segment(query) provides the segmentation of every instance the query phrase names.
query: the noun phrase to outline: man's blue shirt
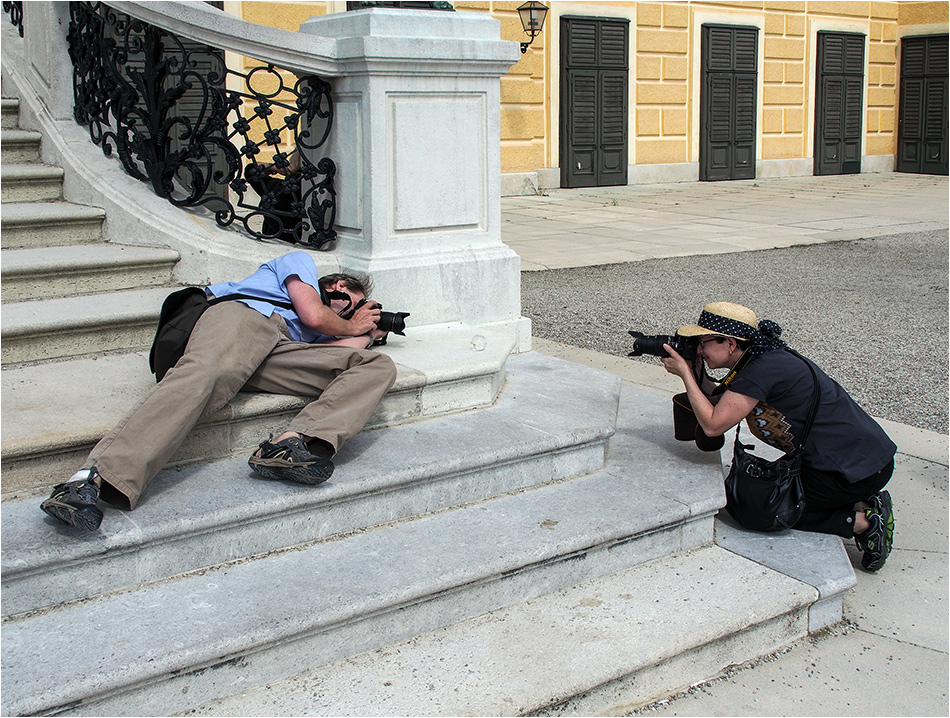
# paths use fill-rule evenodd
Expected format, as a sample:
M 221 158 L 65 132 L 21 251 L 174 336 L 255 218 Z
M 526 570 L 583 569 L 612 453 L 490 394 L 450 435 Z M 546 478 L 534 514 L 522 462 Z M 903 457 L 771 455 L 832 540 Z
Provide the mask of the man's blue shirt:
M 310 254 L 302 251 L 295 251 L 276 258 L 261 265 L 255 273 L 246 279 L 235 282 L 225 282 L 212 285 L 206 289 L 217 298 L 233 294 L 245 294 L 287 303 L 291 302 L 285 283 L 288 278 L 296 276 L 305 283 L 311 286 L 319 293 L 318 270 L 314 260 Z M 284 318 L 291 336 L 294 340 L 311 343 L 325 340 L 331 337 L 319 333 L 304 325 L 294 310 L 277 307 L 265 301 L 258 301 L 239 299 L 244 303 L 268 317 L 275 311 Z

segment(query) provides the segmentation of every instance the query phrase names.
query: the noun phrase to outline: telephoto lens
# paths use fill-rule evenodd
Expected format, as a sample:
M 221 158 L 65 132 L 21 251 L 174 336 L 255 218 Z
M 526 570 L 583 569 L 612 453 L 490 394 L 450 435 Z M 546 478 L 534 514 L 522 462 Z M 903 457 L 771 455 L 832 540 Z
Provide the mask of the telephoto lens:
M 631 330 L 627 332 L 634 338 L 634 350 L 627 355 L 631 357 L 638 357 L 644 354 L 664 358 L 670 356 L 662 345 L 666 344 L 670 346 L 686 360 L 691 362 L 697 355 L 697 339 L 693 337 L 683 337 L 679 335 L 645 335 L 640 332 Z

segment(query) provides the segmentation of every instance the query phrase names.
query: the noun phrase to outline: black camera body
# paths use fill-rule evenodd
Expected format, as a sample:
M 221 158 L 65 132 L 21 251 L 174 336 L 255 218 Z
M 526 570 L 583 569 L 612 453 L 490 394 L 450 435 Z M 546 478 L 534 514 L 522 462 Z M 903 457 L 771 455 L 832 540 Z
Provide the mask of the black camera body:
M 674 335 L 645 335 L 640 332 L 631 330 L 628 332 L 634 339 L 633 351 L 627 356 L 636 357 L 646 355 L 661 357 L 669 357 L 669 354 L 662 345 L 667 344 L 678 353 L 687 361 L 692 361 L 697 357 L 698 337 L 685 337 L 678 334 Z

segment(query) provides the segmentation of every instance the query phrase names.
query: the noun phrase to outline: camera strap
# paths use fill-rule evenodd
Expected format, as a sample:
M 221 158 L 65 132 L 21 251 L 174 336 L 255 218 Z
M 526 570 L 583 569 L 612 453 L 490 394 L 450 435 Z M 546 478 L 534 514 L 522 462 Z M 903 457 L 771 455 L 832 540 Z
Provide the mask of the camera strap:
M 335 290 L 327 290 L 320 287 L 320 296 L 322 301 L 325 306 L 329 307 L 331 300 L 336 299 L 346 301 L 347 305 L 339 315 L 345 319 L 349 319 L 357 307 L 352 307 L 352 298 L 346 293 Z
M 740 370 L 746 366 L 753 357 L 747 348 L 739 358 L 732 369 L 723 379 L 720 383 L 723 388 L 728 387 L 729 383 L 733 380 Z

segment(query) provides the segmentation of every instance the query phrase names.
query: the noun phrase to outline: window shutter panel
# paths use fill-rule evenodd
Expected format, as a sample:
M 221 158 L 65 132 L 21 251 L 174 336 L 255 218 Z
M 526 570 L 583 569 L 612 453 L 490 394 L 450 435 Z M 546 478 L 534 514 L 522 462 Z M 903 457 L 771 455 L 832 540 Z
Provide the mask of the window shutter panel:
M 736 78 L 735 91 L 735 124 L 734 139 L 737 144 L 753 144 L 755 140 L 756 87 L 756 79 L 740 76 Z
M 600 28 L 600 68 L 626 68 L 627 60 L 627 48 L 628 28 L 624 25 L 613 23 L 603 23 Z
M 708 29 L 708 49 L 707 68 L 712 71 L 727 71 L 732 69 L 732 33 L 730 28 L 724 28 L 712 27 Z
M 571 24 L 570 41 L 567 59 L 568 66 L 572 68 L 586 67 L 591 68 L 596 67 L 597 61 L 597 28 L 594 23 L 575 20 Z
M 843 51 L 844 55 L 843 62 L 842 74 L 849 75 L 859 75 L 863 77 L 864 73 L 864 37 L 859 35 L 846 35 L 844 38 L 844 46 Z
M 924 137 L 928 139 L 938 139 L 946 132 L 947 120 L 946 112 L 947 102 L 947 80 L 926 80 L 925 85 L 925 96 L 927 100 L 927 104 L 924 122 Z
M 755 72 L 757 68 L 757 31 L 753 29 L 736 28 L 735 31 L 735 64 L 734 69 L 738 71 L 751 72 Z
M 572 144 L 593 147 L 596 143 L 596 130 L 597 126 L 596 107 L 596 97 L 597 85 L 595 72 L 587 71 L 573 71 L 573 105 L 571 109 L 573 120 Z

